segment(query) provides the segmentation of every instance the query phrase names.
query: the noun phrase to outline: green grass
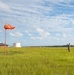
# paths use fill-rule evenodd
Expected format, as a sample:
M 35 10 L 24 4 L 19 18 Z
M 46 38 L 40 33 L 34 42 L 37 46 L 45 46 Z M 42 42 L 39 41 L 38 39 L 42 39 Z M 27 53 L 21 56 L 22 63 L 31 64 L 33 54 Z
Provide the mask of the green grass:
M 72 46 L 71 51 L 72 52 L 68 52 L 66 47 L 50 47 L 44 48 L 46 47 L 42 48 L 34 47 L 34 48 L 33 47 L 29 48 L 7 48 L 7 51 L 5 56 L 2 48 L 0 48 L 0 75 L 74 75 L 74 49 Z

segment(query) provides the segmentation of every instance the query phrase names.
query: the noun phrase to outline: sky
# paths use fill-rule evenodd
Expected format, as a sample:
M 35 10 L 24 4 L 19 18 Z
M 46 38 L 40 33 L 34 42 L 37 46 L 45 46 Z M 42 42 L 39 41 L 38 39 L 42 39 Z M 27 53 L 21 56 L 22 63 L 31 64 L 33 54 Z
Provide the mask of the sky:
M 40 46 L 57 45 L 65 45 L 69 43 L 73 45 L 74 45 L 74 0 L 0 0 L 0 42 L 4 43 L 4 36 L 5 32 L 4 31 L 4 25 L 7 23 L 13 25 L 11 26 L 15 26 L 15 29 L 11 30 L 7 30 L 6 33 L 6 43 L 10 46 L 11 46 L 16 42 L 20 42 L 22 46 Z

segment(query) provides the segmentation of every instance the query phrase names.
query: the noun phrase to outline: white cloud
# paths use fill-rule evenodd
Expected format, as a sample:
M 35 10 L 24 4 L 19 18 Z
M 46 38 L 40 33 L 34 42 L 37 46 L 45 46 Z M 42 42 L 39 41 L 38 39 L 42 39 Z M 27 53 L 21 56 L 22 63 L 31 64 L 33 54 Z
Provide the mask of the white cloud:
M 49 38 L 50 34 L 49 32 L 45 31 L 45 30 L 40 28 L 36 28 L 36 30 L 32 31 L 34 30 L 30 31 L 26 31 L 26 32 L 30 38 L 36 40 L 34 39 L 39 39 L 40 40 Z M 31 33 L 33 32 L 37 33 L 35 34 Z
M 57 1 L 53 0 L 44 0 L 46 1 L 54 3 L 58 3 L 63 2 L 68 3 L 72 1 L 73 0 L 55 0 Z
M 51 34 L 43 29 L 39 28 L 38 28 L 36 29 L 39 34 L 42 38 L 49 38 L 47 37 Z
M 63 38 L 67 38 L 67 34 L 64 33 L 63 36 Z
M 31 37 L 33 35 L 28 31 L 24 31 Z
M 44 38 L 37 36 L 31 36 L 30 38 L 34 40 L 42 40 Z
M 0 10 L 6 11 L 10 11 L 10 7 L 6 4 L 0 1 Z
M 16 33 L 10 33 L 11 36 L 18 37 L 22 37 L 23 35 L 23 34 L 19 32 L 14 32 Z

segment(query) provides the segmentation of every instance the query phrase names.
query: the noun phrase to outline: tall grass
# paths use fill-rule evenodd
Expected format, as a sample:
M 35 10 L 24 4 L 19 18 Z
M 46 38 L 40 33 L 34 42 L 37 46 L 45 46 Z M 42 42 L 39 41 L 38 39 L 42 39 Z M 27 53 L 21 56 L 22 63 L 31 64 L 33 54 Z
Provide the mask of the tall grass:
M 64 47 L 58 47 L 58 48 L 56 47 L 52 48 L 54 47 L 49 48 L 51 47 L 44 48 L 46 47 L 38 48 L 39 47 L 35 48 L 37 47 L 33 48 L 32 47 L 30 48 L 7 48 L 6 56 L 5 54 L 4 56 L 3 50 L 4 49 L 0 48 L 0 75 L 74 75 L 74 48 L 71 48 L 71 52 L 68 52 L 66 47 L 62 48 Z

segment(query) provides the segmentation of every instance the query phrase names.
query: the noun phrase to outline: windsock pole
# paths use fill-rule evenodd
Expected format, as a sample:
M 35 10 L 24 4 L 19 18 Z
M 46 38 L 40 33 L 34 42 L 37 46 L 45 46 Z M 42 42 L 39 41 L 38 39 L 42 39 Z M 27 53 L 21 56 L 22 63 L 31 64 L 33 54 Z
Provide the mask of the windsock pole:
M 6 55 L 6 30 L 5 28 L 5 33 L 4 44 L 4 55 Z

